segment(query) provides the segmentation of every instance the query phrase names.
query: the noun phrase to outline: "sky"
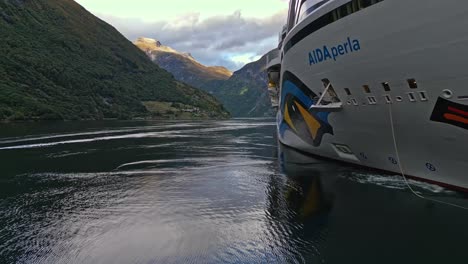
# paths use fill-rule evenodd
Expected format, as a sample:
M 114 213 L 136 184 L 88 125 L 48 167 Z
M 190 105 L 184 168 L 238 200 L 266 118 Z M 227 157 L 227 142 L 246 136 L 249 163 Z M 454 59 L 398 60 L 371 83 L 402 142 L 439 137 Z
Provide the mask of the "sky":
M 190 52 L 195 59 L 208 66 L 220 65 L 232 70 L 237 70 L 247 63 L 256 60 L 277 45 L 279 31 L 286 20 L 287 14 L 288 0 L 75 0 L 89 11 L 112 25 L 131 41 L 135 40 L 139 37 L 145 37 L 157 39 L 164 45 L 169 46 L 181 52 Z

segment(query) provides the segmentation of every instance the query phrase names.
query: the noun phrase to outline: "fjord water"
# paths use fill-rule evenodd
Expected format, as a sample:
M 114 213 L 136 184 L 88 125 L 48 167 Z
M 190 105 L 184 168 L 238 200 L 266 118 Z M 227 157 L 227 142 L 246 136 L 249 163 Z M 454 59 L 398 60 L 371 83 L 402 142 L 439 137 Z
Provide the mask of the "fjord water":
M 337 163 L 310 158 L 287 148 L 278 148 L 274 120 L 263 119 L 220 121 L 138 121 L 68 122 L 0 124 L 0 263 L 464 263 L 468 257 L 466 242 L 468 238 L 468 211 L 417 198 L 408 189 L 400 176 L 382 174 Z M 433 185 L 411 181 L 415 190 L 424 195 L 467 206 L 464 195 Z

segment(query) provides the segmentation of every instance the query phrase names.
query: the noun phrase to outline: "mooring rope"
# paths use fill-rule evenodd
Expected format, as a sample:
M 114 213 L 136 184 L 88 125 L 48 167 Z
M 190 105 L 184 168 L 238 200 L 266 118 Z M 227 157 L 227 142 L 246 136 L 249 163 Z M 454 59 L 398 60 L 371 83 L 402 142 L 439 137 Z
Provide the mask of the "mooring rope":
M 401 174 L 407 186 L 414 195 L 422 199 L 428 200 L 433 202 L 442 204 L 466 210 L 468 210 L 468 208 L 463 206 L 443 201 L 437 199 L 431 198 L 426 197 L 421 194 L 417 193 L 411 186 L 408 180 L 406 175 L 405 175 L 399 153 L 396 136 L 395 133 L 394 123 L 392 109 L 392 103 L 388 103 L 389 107 L 390 122 L 391 126 L 393 140 L 394 150 L 395 148 L 396 157 Z

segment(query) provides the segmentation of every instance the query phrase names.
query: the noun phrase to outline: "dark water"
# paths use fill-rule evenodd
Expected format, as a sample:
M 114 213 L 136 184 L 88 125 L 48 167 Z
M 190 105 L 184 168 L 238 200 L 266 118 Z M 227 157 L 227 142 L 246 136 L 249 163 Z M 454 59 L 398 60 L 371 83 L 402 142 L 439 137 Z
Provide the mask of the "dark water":
M 312 159 L 290 150 L 278 148 L 273 120 L 232 120 L 215 122 L 97 122 L 0 124 L 0 263 L 466 263 L 468 259 L 468 211 L 421 199 L 411 194 L 400 176 L 384 175 L 375 172 L 326 161 Z M 411 182 L 416 190 L 426 196 L 468 206 L 463 195 L 429 184 Z

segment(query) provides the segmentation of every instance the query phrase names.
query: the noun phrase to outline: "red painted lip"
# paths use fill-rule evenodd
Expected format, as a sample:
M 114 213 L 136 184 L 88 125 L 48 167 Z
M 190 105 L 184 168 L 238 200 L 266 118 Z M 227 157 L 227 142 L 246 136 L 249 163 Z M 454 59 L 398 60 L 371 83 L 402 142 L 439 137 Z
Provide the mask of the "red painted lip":
M 409 175 L 405 175 L 405 177 L 415 180 L 422 181 L 420 182 L 425 182 L 437 185 L 445 188 L 451 190 L 464 193 L 468 193 L 468 188 L 463 187 L 450 184 L 432 180 L 424 178 Z M 402 176 L 401 174 L 398 175 Z
M 453 114 L 452 114 L 447 113 L 442 116 L 448 120 L 450 120 L 466 124 L 468 124 L 468 118 L 466 118 Z
M 284 144 L 285 143 L 279 142 L 284 146 L 290 149 L 292 149 L 304 155 L 314 157 L 318 159 L 333 161 L 341 163 L 350 165 L 351 166 L 364 168 L 368 168 L 385 173 L 389 175 L 398 175 L 403 177 L 400 172 L 396 172 L 382 169 L 361 164 L 352 163 L 341 160 L 335 158 L 325 157 L 310 153 Z M 468 194 L 468 188 L 447 183 L 445 183 L 428 179 L 405 174 L 404 177 L 422 182 L 425 182 L 443 187 L 449 190 L 455 191 L 461 193 Z
M 448 109 L 450 111 L 464 116 L 468 117 L 468 112 L 462 110 L 449 106 Z

